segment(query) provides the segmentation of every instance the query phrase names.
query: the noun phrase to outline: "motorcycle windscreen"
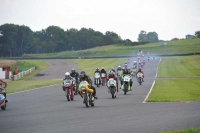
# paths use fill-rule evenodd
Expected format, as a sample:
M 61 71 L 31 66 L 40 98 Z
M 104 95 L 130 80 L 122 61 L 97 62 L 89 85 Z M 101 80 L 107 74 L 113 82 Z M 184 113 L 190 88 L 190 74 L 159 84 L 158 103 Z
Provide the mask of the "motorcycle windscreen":
M 65 80 L 64 83 L 65 88 L 66 87 L 70 87 L 70 86 L 72 83 L 72 81 L 70 80 Z
M 85 81 L 84 81 L 80 83 L 79 86 L 79 91 L 81 92 L 86 90 L 87 91 L 91 93 L 93 93 L 93 90 L 88 87 L 90 85 Z

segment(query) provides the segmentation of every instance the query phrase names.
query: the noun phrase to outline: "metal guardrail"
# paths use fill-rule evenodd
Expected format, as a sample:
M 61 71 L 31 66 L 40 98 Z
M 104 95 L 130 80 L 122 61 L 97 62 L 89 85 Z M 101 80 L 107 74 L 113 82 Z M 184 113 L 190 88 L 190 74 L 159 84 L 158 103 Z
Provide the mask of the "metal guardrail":
M 23 71 L 19 73 L 18 74 L 13 76 L 13 81 L 15 81 L 22 78 L 23 77 L 28 74 L 33 73 L 31 72 L 35 71 L 35 67 L 30 68 L 29 70 Z

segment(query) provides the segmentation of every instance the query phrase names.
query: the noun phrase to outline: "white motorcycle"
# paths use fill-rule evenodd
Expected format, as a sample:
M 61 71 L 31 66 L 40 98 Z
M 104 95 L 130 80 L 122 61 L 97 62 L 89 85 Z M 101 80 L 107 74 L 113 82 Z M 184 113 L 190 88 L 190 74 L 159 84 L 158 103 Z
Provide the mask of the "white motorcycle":
M 109 91 L 111 94 L 112 98 L 116 98 L 117 90 L 116 85 L 116 81 L 112 78 L 110 78 L 107 83 L 108 86 L 107 86 L 109 90 Z
M 6 108 L 6 99 L 4 95 L 2 93 L 6 92 L 5 91 L 5 89 L 0 88 L 0 108 L 3 110 L 7 109 Z
M 143 74 L 140 72 L 138 72 L 137 75 L 137 79 L 140 85 L 142 84 Z
M 95 86 L 96 84 L 98 88 L 101 82 L 100 79 L 101 81 L 101 77 L 100 73 L 96 73 L 94 74 Z

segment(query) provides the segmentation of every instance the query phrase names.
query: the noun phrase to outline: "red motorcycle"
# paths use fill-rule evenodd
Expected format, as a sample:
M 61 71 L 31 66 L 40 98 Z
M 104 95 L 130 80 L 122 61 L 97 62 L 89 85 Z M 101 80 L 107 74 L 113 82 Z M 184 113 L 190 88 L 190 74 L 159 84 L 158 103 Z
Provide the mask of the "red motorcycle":
M 102 83 L 103 87 L 106 83 L 106 74 L 105 73 L 101 73 Z
M 66 79 L 65 81 L 64 79 L 63 86 L 63 91 L 65 91 L 65 95 L 66 95 L 68 101 L 75 99 L 74 98 L 74 94 L 73 85 L 73 81 L 68 79 Z

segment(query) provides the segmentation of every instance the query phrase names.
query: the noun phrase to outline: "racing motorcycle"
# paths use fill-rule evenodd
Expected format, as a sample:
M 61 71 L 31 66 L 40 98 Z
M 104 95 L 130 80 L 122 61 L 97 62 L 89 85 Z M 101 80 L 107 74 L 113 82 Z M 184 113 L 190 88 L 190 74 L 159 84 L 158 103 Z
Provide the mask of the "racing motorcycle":
M 7 109 L 6 108 L 6 99 L 4 95 L 2 94 L 6 91 L 4 90 L 6 89 L 0 88 L 0 108 L 3 110 Z
M 137 75 L 137 80 L 141 86 L 142 82 L 143 74 L 140 72 L 138 72 Z
M 87 81 L 82 81 L 81 83 L 80 81 L 79 88 L 79 92 L 81 96 L 84 100 L 83 103 L 84 103 L 86 107 L 93 106 L 95 105 L 95 99 L 92 93 L 93 93 L 93 89 L 90 89 L 89 87 L 89 83 L 88 85 Z
M 65 79 L 67 80 L 64 80 L 63 85 L 63 91 L 65 91 L 65 95 L 66 95 L 68 101 L 75 99 L 74 98 L 74 94 L 73 85 L 73 81 L 69 79 Z
M 123 81 L 122 79 L 123 83 L 121 87 L 121 88 L 124 92 L 125 96 L 127 92 L 130 91 L 130 84 L 131 76 L 128 74 L 126 74 L 122 76 Z
M 148 62 L 150 59 L 150 57 L 148 57 Z
M 109 91 L 111 94 L 112 98 L 116 98 L 117 90 L 116 85 L 116 81 L 112 78 L 110 78 L 107 83 L 107 88 L 108 86 Z
M 73 82 L 73 87 L 75 92 L 74 93 L 76 96 L 78 92 L 79 79 L 77 77 L 77 80 L 74 76 L 73 79 L 74 77 Z
M 102 83 L 103 87 L 106 83 L 106 74 L 105 73 L 101 73 Z
M 100 79 L 101 81 L 100 74 L 101 73 L 96 73 L 94 74 L 95 86 L 96 84 L 98 88 L 100 85 L 100 81 L 101 83 Z

